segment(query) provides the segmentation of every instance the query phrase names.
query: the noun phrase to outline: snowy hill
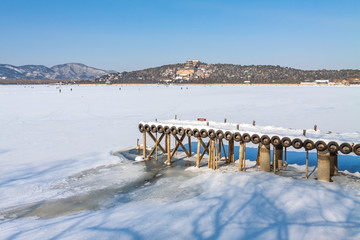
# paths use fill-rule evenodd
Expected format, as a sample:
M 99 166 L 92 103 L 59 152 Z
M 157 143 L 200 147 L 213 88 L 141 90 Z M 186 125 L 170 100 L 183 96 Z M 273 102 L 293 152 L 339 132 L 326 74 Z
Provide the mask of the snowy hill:
M 90 67 L 80 63 L 68 63 L 66 64 L 56 65 L 50 68 L 42 65 L 31 65 L 15 66 L 7 64 L 0 64 L 0 78 L 5 79 L 68 79 L 74 80 L 83 79 L 92 79 L 109 73 L 112 71 L 108 71 Z

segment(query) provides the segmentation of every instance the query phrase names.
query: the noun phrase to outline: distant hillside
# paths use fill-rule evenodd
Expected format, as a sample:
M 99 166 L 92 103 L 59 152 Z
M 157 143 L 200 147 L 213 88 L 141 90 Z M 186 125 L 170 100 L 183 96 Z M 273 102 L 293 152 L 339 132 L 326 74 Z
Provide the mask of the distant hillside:
M 77 80 L 82 79 L 87 80 L 96 78 L 110 73 L 110 71 L 101 70 L 78 63 L 66 63 L 68 64 L 57 65 L 50 68 L 42 65 L 33 65 L 15 66 L 7 64 L 0 64 L 0 79 L 16 79 L 14 80 L 23 79 L 36 79 L 40 80 L 51 79 L 60 79 Z
M 192 76 L 182 77 L 176 73 L 182 72 L 178 70 L 184 69 L 185 64 L 176 64 L 168 65 L 136 71 L 129 72 L 115 73 L 108 74 L 99 78 L 95 79 L 95 82 L 128 83 L 159 83 L 163 82 L 204 84 L 205 83 L 244 83 L 244 81 L 249 81 L 252 83 L 292 83 L 296 84 L 305 81 L 311 81 L 319 79 L 327 79 L 331 81 L 348 80 L 354 78 L 360 78 L 360 70 L 303 70 L 286 67 L 267 65 L 250 65 L 246 66 L 229 64 L 210 64 L 202 63 L 196 67 L 196 70 Z

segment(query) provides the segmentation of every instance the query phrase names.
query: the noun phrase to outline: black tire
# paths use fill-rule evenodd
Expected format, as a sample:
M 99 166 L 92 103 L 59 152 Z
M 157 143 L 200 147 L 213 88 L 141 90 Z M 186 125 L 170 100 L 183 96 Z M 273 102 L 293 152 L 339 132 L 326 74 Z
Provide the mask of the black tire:
M 281 143 L 283 147 L 290 147 L 292 144 L 292 142 L 290 138 L 288 137 L 284 137 L 281 139 Z
M 356 144 L 353 148 L 353 151 L 355 154 L 360 156 L 360 144 Z
M 186 130 L 182 127 L 179 127 L 177 130 L 177 134 L 182 136 L 183 134 L 184 136 L 185 131 Z
M 146 124 L 144 125 L 144 129 L 146 132 L 150 132 L 150 125 Z
M 234 137 L 233 133 L 229 131 L 226 131 L 225 134 L 225 139 L 229 141 L 233 139 Z
M 260 136 L 257 134 L 253 134 L 251 137 L 251 142 L 254 144 L 259 144 L 261 140 Z
M 154 125 L 151 125 L 150 129 L 152 133 L 156 133 L 157 131 L 157 126 L 153 124 Z
M 246 143 L 250 142 L 251 140 L 251 138 L 249 134 L 247 133 L 243 133 L 241 137 L 242 137 L 242 141 Z
M 189 136 L 193 136 L 193 130 L 191 128 L 187 128 L 185 131 L 186 135 Z
M 296 138 L 292 140 L 292 145 L 295 149 L 299 149 L 303 147 L 303 143 L 301 139 L 297 138 Z
M 271 143 L 273 146 L 277 146 L 276 147 L 281 145 L 281 142 L 280 137 L 276 136 L 273 136 L 270 141 L 271 141 Z
M 242 137 L 240 133 L 239 132 L 235 132 L 234 135 L 234 139 L 236 142 L 240 142 L 242 139 Z
M 162 133 L 164 132 L 164 129 L 162 125 L 158 125 L 157 128 L 157 132 Z
M 174 126 L 173 125 L 170 129 L 170 132 L 174 135 L 178 134 L 177 133 L 177 128 Z
M 208 131 L 204 129 L 201 129 L 200 131 L 200 135 L 203 139 L 204 138 L 208 137 Z
M 263 145 L 267 145 L 271 143 L 271 140 L 269 136 L 268 135 L 264 135 L 260 138 L 262 139 L 260 140 Z
M 309 139 L 306 139 L 304 142 L 304 148 L 309 151 L 314 149 L 315 147 L 315 145 L 313 141 Z
M 320 140 L 315 143 L 315 148 L 319 151 L 323 151 L 327 149 L 327 145 L 324 141 Z
M 170 127 L 168 126 L 164 126 L 164 133 L 168 134 L 172 131 L 170 131 Z
M 224 138 L 224 134 L 222 130 L 217 130 L 216 133 L 216 138 L 220 139 Z
M 331 153 L 335 153 L 339 151 L 339 146 L 337 142 L 333 141 L 332 141 L 327 144 L 329 152 Z
M 196 137 L 200 137 L 200 131 L 199 130 L 195 128 L 194 130 L 193 128 L 193 136 Z
M 352 152 L 352 146 L 348 143 L 343 143 L 341 144 L 339 150 L 340 148 L 341 153 L 346 154 L 348 154 Z
M 144 132 L 144 125 L 140 123 L 138 126 L 139 131 L 142 133 Z
M 210 139 L 215 139 L 216 137 L 216 133 L 214 129 L 209 129 L 208 131 L 208 135 Z

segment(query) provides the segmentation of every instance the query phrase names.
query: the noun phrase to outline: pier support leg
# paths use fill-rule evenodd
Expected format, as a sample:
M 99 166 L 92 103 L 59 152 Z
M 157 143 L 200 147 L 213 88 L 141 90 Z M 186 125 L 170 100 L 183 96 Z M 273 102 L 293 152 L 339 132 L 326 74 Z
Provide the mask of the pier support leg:
M 200 154 L 201 148 L 201 137 L 198 137 L 197 152 L 197 156 L 196 167 L 199 168 L 200 162 L 200 156 L 201 152 Z
M 145 161 L 146 157 L 146 133 L 144 130 L 143 135 L 143 158 Z
M 270 172 L 270 144 L 266 145 L 260 143 L 260 154 L 259 158 L 260 166 L 260 171 Z
M 188 136 L 188 157 L 190 158 L 192 156 L 191 143 L 191 136 Z
M 337 176 L 338 174 L 338 153 L 336 152 L 334 153 L 330 153 L 330 176 Z
M 234 139 L 230 139 L 232 140 L 229 140 L 229 161 L 230 163 L 234 163 Z
M 260 144 L 258 144 L 258 149 L 257 154 L 256 165 L 259 166 L 260 164 L 259 160 L 260 152 Z
M 167 159 L 166 164 L 169 165 L 171 164 L 171 153 L 170 140 L 171 142 L 170 134 L 166 134 L 166 145 L 167 155 Z
M 286 169 L 287 165 L 287 147 L 285 147 L 284 152 L 284 159 L 285 157 L 284 162 L 284 166 Z
M 218 161 L 222 160 L 221 159 L 221 149 L 222 145 L 221 147 L 222 143 L 222 141 L 220 138 L 218 141 Z
M 308 159 L 309 153 L 308 155 L 308 150 L 306 150 L 306 179 L 308 179 L 308 161 L 309 157 Z
M 318 151 L 317 154 L 318 174 L 318 180 L 329 182 L 330 180 L 330 153 L 327 149 L 323 151 Z
M 239 171 L 242 171 L 243 170 L 243 166 L 244 152 L 244 142 L 242 141 L 240 141 L 239 156 Z
M 281 145 L 279 146 L 274 147 L 274 151 L 275 151 L 274 153 L 276 169 L 281 169 L 283 165 L 283 148 Z
M 244 143 L 244 151 L 243 166 L 243 170 L 245 173 L 246 169 L 246 143 Z

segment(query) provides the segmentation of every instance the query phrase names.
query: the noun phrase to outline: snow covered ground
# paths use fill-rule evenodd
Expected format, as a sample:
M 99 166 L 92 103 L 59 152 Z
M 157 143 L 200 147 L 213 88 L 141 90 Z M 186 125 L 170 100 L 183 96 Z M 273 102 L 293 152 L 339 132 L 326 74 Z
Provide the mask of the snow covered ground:
M 291 178 L 257 171 L 253 168 L 255 151 L 248 150 L 247 172 L 237 172 L 237 166 L 225 166 L 216 171 L 208 170 L 206 166 L 196 170 L 192 167 L 163 169 L 159 171 L 145 171 L 145 163 L 130 161 L 125 155 L 115 156 L 113 152 L 133 147 L 141 136 L 137 128 L 139 121 L 152 121 L 156 119 L 172 119 L 176 113 L 179 119 L 194 120 L 199 117 L 221 122 L 226 117 L 229 122 L 249 124 L 255 119 L 257 125 L 301 129 L 311 129 L 315 123 L 321 132 L 348 133 L 353 137 L 359 135 L 360 103 L 360 87 L 273 86 L 62 86 L 61 94 L 55 86 L 0 86 L 0 239 L 97 239 L 143 239 L 188 239 L 193 238 L 204 239 L 360 239 L 360 157 L 353 155 L 339 155 L 339 166 L 342 172 L 332 183 L 317 182 L 313 177 L 306 181 L 302 176 Z M 302 158 L 301 152 L 289 153 L 290 167 L 300 173 L 304 168 L 300 161 L 291 162 L 291 158 Z

